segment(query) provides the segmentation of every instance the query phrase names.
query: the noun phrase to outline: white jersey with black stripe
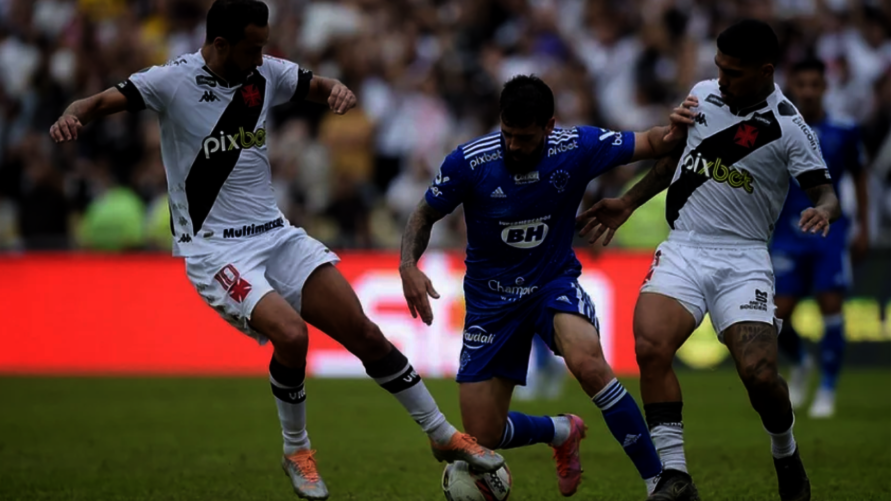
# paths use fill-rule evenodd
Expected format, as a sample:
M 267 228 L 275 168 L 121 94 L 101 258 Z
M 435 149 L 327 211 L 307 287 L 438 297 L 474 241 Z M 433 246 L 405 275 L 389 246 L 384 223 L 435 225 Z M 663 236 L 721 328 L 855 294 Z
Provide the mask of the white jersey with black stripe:
M 768 242 L 787 195 L 790 175 L 804 188 L 830 182 L 829 173 L 823 160 L 817 138 L 797 110 L 785 97 L 778 86 L 765 101 L 741 110 L 733 110 L 723 102 L 716 79 L 698 83 L 690 93 L 699 99 L 695 124 L 688 129 L 686 146 L 667 194 L 666 219 L 673 230 L 688 232 L 704 240 L 710 239 Z
M 128 98 L 128 107 L 132 112 L 147 108 L 158 113 L 161 135 L 161 153 L 167 176 L 174 244 L 173 253 L 177 256 L 193 256 L 212 252 L 218 243 L 251 237 L 288 224 L 277 206 L 272 184 L 266 141 L 266 121 L 270 107 L 305 98 L 313 74 L 291 62 L 264 55 L 263 64 L 241 82 L 230 83 L 210 72 L 200 51 L 179 57 L 162 66 L 155 66 L 134 74 L 116 87 Z

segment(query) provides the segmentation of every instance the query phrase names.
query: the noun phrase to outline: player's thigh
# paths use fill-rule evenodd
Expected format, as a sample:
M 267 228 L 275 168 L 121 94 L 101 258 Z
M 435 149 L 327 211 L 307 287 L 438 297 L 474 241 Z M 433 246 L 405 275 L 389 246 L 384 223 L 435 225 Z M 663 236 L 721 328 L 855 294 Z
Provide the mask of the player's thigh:
M 691 303 L 658 293 L 650 292 L 641 292 L 636 303 L 633 318 L 633 328 L 636 358 L 641 370 L 645 371 L 660 366 L 670 366 L 677 351 L 691 335 L 701 321 L 700 310 Z
M 335 266 L 331 264 L 322 264 L 312 273 L 303 288 L 302 313 L 307 322 L 316 327 L 363 360 L 377 360 L 385 356 L 390 350 L 390 345 L 376 324 L 371 321 L 365 314 L 358 298 L 351 286 Z
M 267 255 L 263 249 L 258 250 L 239 246 L 229 246 L 214 254 L 186 257 L 185 262 L 187 277 L 206 304 L 218 312 L 220 316 L 241 332 L 258 340 L 261 344 L 267 341 L 273 333 L 261 332 L 252 326 L 251 321 L 254 317 L 256 308 L 263 298 L 274 290 L 272 285 L 267 281 L 265 275 Z
M 657 248 L 650 270 L 645 279 L 635 306 L 633 318 L 633 329 L 637 359 L 642 371 L 661 365 L 670 364 L 676 352 L 701 322 L 707 310 L 704 293 L 696 266 L 688 261 L 696 258 L 696 248 L 666 241 Z
M 530 308 L 524 306 L 518 307 L 514 305 L 495 309 L 478 308 L 474 301 L 470 298 L 466 315 L 458 371 L 455 379 L 460 383 L 474 383 L 499 378 L 510 380 L 517 384 L 525 385 L 529 362 L 533 333 L 533 320 L 529 314 Z
M 503 434 L 509 410 L 512 392 L 516 382 L 505 378 L 496 377 L 483 381 L 459 383 L 459 397 L 464 431 L 477 439 L 481 445 L 490 448 L 495 448 L 500 444 Z
M 845 248 L 839 245 L 827 245 L 820 254 L 815 271 L 814 284 L 815 297 L 823 315 L 834 315 L 842 312 L 844 296 L 851 284 L 851 267 L 849 253 Z
M 774 289 L 774 276 L 771 261 L 767 249 L 759 246 L 716 251 L 712 253 L 713 259 L 716 263 L 707 298 L 707 302 L 713 326 L 719 334 L 719 339 L 724 341 L 723 334 L 732 325 L 744 322 L 758 322 L 770 325 L 782 323 L 777 319 Z
M 334 265 L 340 259 L 322 244 L 309 236 L 300 228 L 284 228 L 268 266 L 267 276 L 275 288 L 308 323 L 316 327 L 363 360 L 376 360 L 386 355 L 390 348 L 377 326 L 367 318 L 357 297 L 351 286 Z
M 811 289 L 812 277 L 816 271 L 813 266 L 813 260 L 810 254 L 795 248 L 790 244 L 785 245 L 781 242 L 773 245 L 770 250 L 770 255 L 775 281 L 775 292 L 778 299 L 778 317 L 785 319 L 791 314 L 795 304 L 789 304 L 790 300 L 807 296 Z M 779 298 L 783 299 L 783 305 L 780 304 Z
M 568 368 L 579 381 L 582 387 L 591 397 L 607 385 L 615 376 L 604 356 L 599 333 L 594 324 L 587 318 L 576 313 L 556 312 L 553 316 L 554 344 L 558 352 L 562 354 Z

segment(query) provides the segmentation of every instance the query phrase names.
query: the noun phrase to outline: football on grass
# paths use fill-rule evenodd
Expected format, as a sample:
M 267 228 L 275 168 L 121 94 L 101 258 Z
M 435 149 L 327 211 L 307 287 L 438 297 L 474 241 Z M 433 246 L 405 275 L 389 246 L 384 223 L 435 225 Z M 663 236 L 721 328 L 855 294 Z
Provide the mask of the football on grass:
M 482 473 L 471 470 L 467 463 L 459 461 L 448 465 L 444 469 L 442 480 L 442 486 L 446 499 L 450 501 L 503 501 L 508 499 L 512 484 L 510 470 L 506 464 L 493 473 Z

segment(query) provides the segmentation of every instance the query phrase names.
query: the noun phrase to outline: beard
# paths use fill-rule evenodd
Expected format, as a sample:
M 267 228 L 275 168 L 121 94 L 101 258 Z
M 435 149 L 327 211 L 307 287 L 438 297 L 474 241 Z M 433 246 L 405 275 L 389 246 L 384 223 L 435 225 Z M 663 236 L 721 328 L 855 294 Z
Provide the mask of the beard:
M 544 142 L 538 148 L 528 155 L 522 155 L 518 158 L 514 158 L 510 153 L 504 155 L 504 164 L 508 171 L 512 173 L 521 174 L 527 173 L 533 170 L 539 163 L 544 147 Z

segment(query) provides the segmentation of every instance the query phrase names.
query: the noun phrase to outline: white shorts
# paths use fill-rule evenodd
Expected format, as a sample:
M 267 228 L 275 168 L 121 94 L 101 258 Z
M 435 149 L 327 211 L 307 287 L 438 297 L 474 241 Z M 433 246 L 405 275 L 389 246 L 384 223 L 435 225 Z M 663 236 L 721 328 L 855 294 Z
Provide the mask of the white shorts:
M 253 310 L 263 296 L 272 291 L 281 295 L 297 312 L 301 311 L 302 288 L 312 272 L 322 264 L 339 262 L 338 256 L 318 241 L 307 235 L 302 228 L 287 226 L 276 230 L 221 245 L 211 254 L 185 257 L 186 269 L 189 280 L 207 304 L 213 308 L 234 327 L 264 344 L 267 339 L 248 325 Z
M 775 317 L 773 268 L 766 244 L 758 242 L 705 242 L 693 238 L 686 232 L 672 231 L 667 240 L 657 248 L 651 269 L 641 288 L 641 292 L 656 293 L 676 299 L 692 314 L 698 327 L 707 311 L 719 338 L 723 343 L 723 332 L 733 324 L 750 321 L 775 324 L 779 332 L 781 324 Z

